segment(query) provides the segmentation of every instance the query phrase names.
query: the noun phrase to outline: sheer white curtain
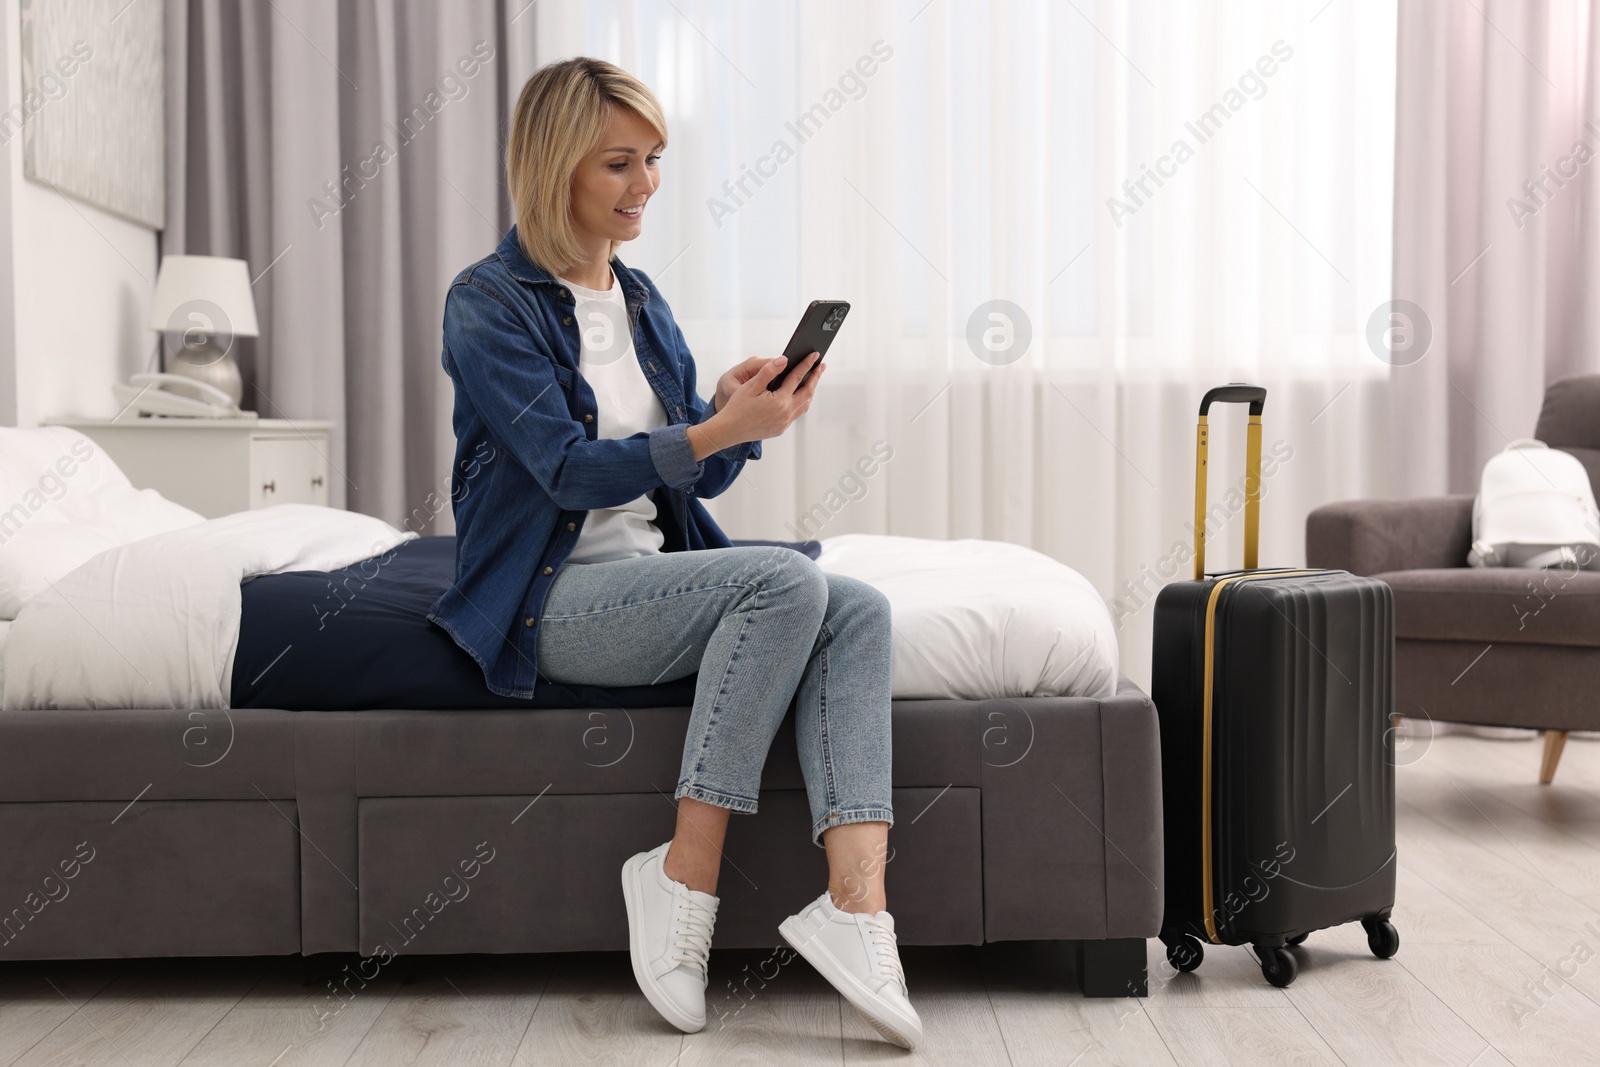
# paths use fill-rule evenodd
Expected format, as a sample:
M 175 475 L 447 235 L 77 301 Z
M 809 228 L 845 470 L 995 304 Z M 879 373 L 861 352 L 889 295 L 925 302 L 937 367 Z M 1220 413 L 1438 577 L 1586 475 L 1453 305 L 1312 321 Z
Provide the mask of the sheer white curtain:
M 810 299 L 844 298 L 853 304 L 812 411 L 709 506 L 731 536 L 786 538 L 870 532 L 937 538 L 987 537 L 1030 546 L 1078 569 L 1094 582 L 1118 616 L 1124 671 L 1147 683 L 1151 603 L 1161 582 L 1190 573 L 1195 408 L 1206 386 L 1246 379 L 1269 387 L 1265 440 L 1278 459 L 1264 485 L 1262 563 L 1301 562 L 1305 513 L 1324 500 L 1384 493 L 1388 366 L 1369 349 L 1368 321 L 1389 295 L 1396 15 L 1392 1 L 1163 3 L 1159 0 L 906 0 L 897 3 L 604 0 L 537 6 L 539 60 L 589 53 L 623 65 L 651 85 L 667 110 L 671 139 L 643 237 L 621 255 L 657 279 L 695 352 L 706 396 L 719 372 L 747 355 L 777 352 Z M 1242 411 L 1214 412 L 1211 564 L 1238 565 L 1243 457 Z

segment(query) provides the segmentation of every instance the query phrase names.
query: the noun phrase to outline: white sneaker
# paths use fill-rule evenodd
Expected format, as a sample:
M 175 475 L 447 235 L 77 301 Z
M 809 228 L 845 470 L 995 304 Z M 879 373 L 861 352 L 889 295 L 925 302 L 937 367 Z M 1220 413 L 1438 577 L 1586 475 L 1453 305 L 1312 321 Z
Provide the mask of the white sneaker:
M 783 938 L 844 996 L 888 1040 L 909 1050 L 923 1035 L 919 1016 L 910 1003 L 901 966 L 892 916 L 886 910 L 871 914 L 845 913 L 835 906 L 826 890 L 818 899 L 779 925 Z
M 674 1026 L 687 1033 L 699 1032 L 706 1024 L 705 991 L 708 982 L 707 962 L 719 898 L 693 890 L 665 875 L 663 865 L 670 842 L 655 849 L 632 856 L 623 866 L 621 877 L 629 925 L 631 961 L 635 978 L 650 1003 Z

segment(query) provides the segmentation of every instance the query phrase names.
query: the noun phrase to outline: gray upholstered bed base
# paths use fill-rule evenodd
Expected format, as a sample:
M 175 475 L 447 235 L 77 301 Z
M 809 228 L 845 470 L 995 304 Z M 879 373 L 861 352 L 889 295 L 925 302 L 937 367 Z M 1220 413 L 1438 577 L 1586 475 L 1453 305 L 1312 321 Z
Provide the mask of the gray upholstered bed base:
M 676 775 L 688 708 L 639 710 L 282 712 L 41 711 L 0 715 L 0 959 L 321 953 L 494 953 L 625 949 L 626 923 L 617 873 L 625 857 L 671 836 Z M 894 702 L 894 824 L 886 877 L 901 942 L 908 945 L 1043 939 L 1095 942 L 1084 958 L 1103 961 L 1097 987 L 1113 994 L 1143 989 L 1144 944 L 1160 927 L 1162 872 L 1160 770 L 1155 709 L 1126 679 L 1115 697 Z M 822 891 L 824 852 L 808 843 L 809 816 L 790 727 L 784 725 L 766 765 L 759 814 L 734 817 L 728 839 L 716 940 L 718 947 L 774 947 L 778 922 Z

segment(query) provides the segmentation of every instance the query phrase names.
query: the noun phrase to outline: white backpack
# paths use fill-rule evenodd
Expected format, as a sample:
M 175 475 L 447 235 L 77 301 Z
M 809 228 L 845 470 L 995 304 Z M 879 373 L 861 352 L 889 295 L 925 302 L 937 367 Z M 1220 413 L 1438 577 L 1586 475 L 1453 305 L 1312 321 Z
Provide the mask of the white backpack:
M 1600 569 L 1600 512 L 1585 468 L 1576 457 L 1537 440 L 1523 439 L 1514 441 L 1486 463 L 1473 509 L 1472 544 L 1467 563 L 1475 567 L 1545 568 L 1550 567 Z

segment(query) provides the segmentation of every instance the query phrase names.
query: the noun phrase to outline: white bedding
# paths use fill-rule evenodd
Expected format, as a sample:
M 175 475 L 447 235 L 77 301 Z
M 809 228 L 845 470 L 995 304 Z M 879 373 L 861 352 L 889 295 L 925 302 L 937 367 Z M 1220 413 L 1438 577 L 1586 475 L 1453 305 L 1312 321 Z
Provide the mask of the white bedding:
M 371 516 L 324 507 L 294 504 L 241 512 L 104 550 L 22 605 L 0 651 L 3 668 L 3 710 L 30 708 L 227 707 L 241 614 L 240 582 L 256 575 L 304 570 L 334 570 L 374 556 L 415 537 Z
M 1094 586 L 1073 569 L 1033 550 L 1004 542 L 970 539 L 948 541 L 883 535 L 849 534 L 822 539 L 818 564 L 822 570 L 858 578 L 882 591 L 890 601 L 893 625 L 893 697 L 902 699 L 1079 696 L 1105 698 L 1114 694 L 1118 678 L 1119 653 L 1111 616 Z
M 58 580 L 50 590 L 24 603 L 14 623 L 0 626 L 0 707 L 7 711 L 27 708 L 226 707 L 240 624 L 241 582 L 253 576 L 299 570 L 334 570 L 377 555 L 415 537 L 367 515 L 308 505 L 282 505 L 211 520 L 106 550 Z M 1094 587 L 1074 570 L 1038 552 L 1004 542 L 849 534 L 822 540 L 821 569 L 862 579 L 888 596 L 893 616 L 893 696 L 903 699 L 1057 696 L 1109 697 L 1118 682 L 1118 649 L 1110 615 Z
M 11 503 L 0 515 L 0 618 L 11 620 L 26 602 L 99 553 L 120 545 L 205 522 L 203 516 L 168 499 L 151 489 L 137 490 L 112 459 L 81 432 L 67 427 L 51 426 L 32 428 L 0 428 L 0 500 Z

